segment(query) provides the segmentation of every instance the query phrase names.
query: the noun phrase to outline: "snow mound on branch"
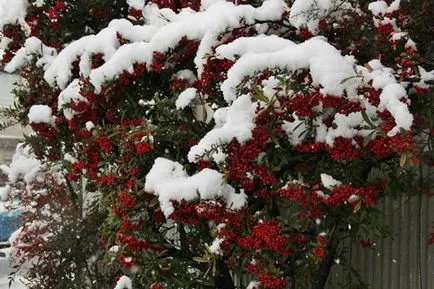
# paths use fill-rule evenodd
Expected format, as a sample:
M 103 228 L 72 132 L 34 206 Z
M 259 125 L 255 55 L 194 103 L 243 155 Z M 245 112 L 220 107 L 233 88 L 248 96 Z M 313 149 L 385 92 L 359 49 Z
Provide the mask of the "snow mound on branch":
M 132 283 L 131 279 L 127 276 L 124 275 L 120 277 L 120 278 L 116 284 L 115 288 L 113 289 L 132 289 Z
M 226 200 L 227 207 L 233 209 L 238 209 L 244 206 L 246 201 L 246 194 L 236 194 L 234 188 L 225 182 L 222 174 L 214 170 L 209 169 L 205 169 L 190 177 L 179 162 L 175 162 L 161 157 L 156 159 L 153 166 L 146 177 L 145 190 L 158 196 L 162 211 L 167 218 L 175 211 L 171 201 L 180 201 L 182 200 L 191 201 L 198 198 L 202 199 L 214 199 L 220 197 Z
M 297 28 L 307 27 L 311 32 L 316 33 L 318 29 L 319 21 L 323 18 L 334 15 L 335 16 L 342 16 L 344 10 L 353 10 L 351 4 L 346 1 L 340 0 L 297 0 L 292 4 L 289 20 L 292 25 Z
M 300 119 L 294 112 L 292 115 L 294 119 L 292 122 L 284 121 L 282 125 L 282 128 L 286 133 L 288 137 L 291 144 L 295 146 L 302 143 L 305 137 L 304 131 L 308 128 L 304 121 L 305 120 Z
M 68 107 L 68 105 L 72 102 L 70 101 L 75 101 L 88 102 L 85 98 L 80 95 L 80 84 L 79 79 L 75 79 L 59 94 L 58 99 L 58 105 L 59 111 L 62 110 L 64 115 L 66 119 L 71 120 L 76 113 L 75 111 Z
M 2 165 L 0 169 L 7 175 L 10 182 L 15 183 L 22 178 L 28 184 L 35 180 L 40 167 L 41 163 L 31 152 L 29 147 L 22 144 L 17 144 L 16 151 L 13 156 L 10 166 Z
M 257 281 L 251 281 L 246 288 L 247 289 L 256 289 L 260 288 L 261 283 Z
M 0 27 L 2 27 L 7 24 L 16 24 L 21 21 L 24 21 L 24 19 L 26 15 L 26 11 L 27 7 L 29 4 L 27 0 L 0 0 Z
M 52 86 L 58 85 L 62 90 L 67 86 L 72 76 L 71 69 L 73 62 L 80 58 L 80 73 L 85 77 L 90 76 L 91 83 L 95 86 L 97 93 L 106 81 L 113 80 L 125 71 L 133 73 L 133 64 L 138 63 L 146 63 L 149 69 L 155 52 L 164 53 L 176 46 L 183 37 L 192 40 L 200 40 L 199 50 L 194 60 L 200 76 L 205 59 L 206 54 L 210 52 L 212 46 L 216 44 L 215 40 L 219 34 L 227 30 L 262 21 L 274 21 L 280 19 L 282 13 L 288 9 L 287 5 L 281 0 L 267 0 L 260 7 L 255 8 L 250 5 L 237 5 L 224 1 L 219 1 L 214 3 L 201 12 L 194 12 L 190 9 L 182 9 L 180 13 L 176 14 L 169 9 L 159 9 L 154 5 L 145 5 L 144 13 L 155 17 L 147 19 L 149 23 L 142 26 L 133 24 L 124 19 L 117 19 L 112 21 L 107 28 L 101 30 L 98 34 L 85 37 L 73 42 L 62 51 L 45 73 L 44 78 Z M 91 56 L 99 53 L 103 54 L 104 64 L 96 69 L 91 70 Z M 118 34 L 132 43 L 120 46 Z M 141 5 L 139 1 L 129 1 L 132 6 Z
M 132 8 L 139 10 L 142 10 L 145 4 L 145 0 L 126 0 L 127 4 Z
M 180 110 L 181 110 L 188 106 L 195 98 L 197 94 L 197 89 L 195 88 L 188 88 L 182 92 L 178 97 L 175 103 L 177 109 Z
M 373 15 L 377 16 L 378 15 L 382 15 L 384 16 L 386 14 L 391 13 L 399 9 L 400 5 L 400 0 L 395 0 L 389 5 L 384 1 L 377 1 L 371 2 L 368 6 L 368 10 L 370 10 L 371 11 Z
M 335 179 L 331 176 L 327 174 L 324 173 L 320 175 L 321 179 L 321 181 L 324 187 L 328 189 L 333 189 L 333 187 L 338 186 L 342 184 L 343 183 Z
M 36 65 L 45 69 L 49 67 L 56 57 L 57 53 L 55 49 L 47 46 L 43 44 L 41 40 L 35 37 L 29 37 L 25 42 L 24 46 L 17 51 L 13 59 L 5 66 L 4 70 L 9 73 L 12 73 L 21 68 L 27 64 L 32 60 L 36 55 L 38 59 Z
M 28 118 L 30 123 L 46 123 L 50 124 L 53 123 L 52 108 L 46 105 L 33 105 L 30 109 L 28 114 Z
M 67 86 L 69 81 L 72 76 L 72 63 L 80 56 L 84 53 L 86 45 L 93 39 L 94 35 L 89 35 L 82 38 L 69 44 L 66 49 L 63 49 L 59 54 L 48 69 L 44 72 L 44 79 L 52 86 L 58 85 L 62 90 Z
M 395 78 L 389 68 L 383 66 L 379 60 L 373 60 L 368 63 L 372 69 L 361 68 L 366 83 L 372 81 L 372 86 L 377 89 L 382 89 L 380 96 L 380 103 L 378 107 L 379 110 L 388 110 L 394 118 L 396 124 L 394 128 L 388 132 L 388 136 L 393 136 L 400 132 L 401 129 L 410 130 L 413 123 L 414 118 L 409 110 L 408 105 L 400 100 L 407 94 L 405 89 Z
M 261 71 L 278 68 L 283 71 L 293 72 L 303 69 L 308 69 L 312 78 L 312 85 L 320 87 L 321 94 L 344 97 L 361 102 L 366 111 L 371 118 L 376 119 L 377 110 L 387 109 L 395 119 L 396 125 L 387 135 L 392 136 L 396 134 L 402 129 L 409 130 L 413 122 L 413 117 L 408 108 L 400 99 L 406 95 L 405 89 L 397 81 L 389 69 L 383 67 L 379 61 L 373 61 L 369 63 L 372 70 L 355 65 L 355 60 L 351 57 L 342 56 L 338 50 L 320 37 L 313 38 L 300 44 L 295 44 L 289 41 L 285 47 L 283 41 L 274 39 L 274 43 L 281 43 L 282 49 L 270 52 L 274 48 L 264 46 L 260 48 L 248 48 L 257 41 L 256 37 L 251 39 L 245 38 L 217 48 L 224 56 L 233 57 L 241 55 L 234 65 L 229 69 L 227 79 L 222 83 L 221 88 L 225 99 L 231 106 L 216 110 L 214 117 L 217 126 L 206 135 L 197 145 L 192 147 L 188 155 L 189 161 L 194 162 L 199 156 L 212 161 L 218 153 L 217 147 L 227 144 L 235 137 L 242 144 L 251 138 L 254 125 L 255 107 L 248 94 L 237 98 L 238 86 L 244 79 Z M 372 131 L 358 129 L 367 125 L 361 112 L 355 112 L 348 115 L 337 113 L 334 119 L 335 127 L 326 128 L 319 120 L 316 126 L 316 140 L 333 146 L 335 137 L 351 138 L 357 135 L 366 136 Z M 294 122 L 285 122 L 283 126 L 293 145 L 300 144 L 306 136 L 302 134 L 304 127 L 303 121 L 294 116 Z M 371 82 L 373 87 L 382 90 L 379 107 L 374 107 L 365 99 L 360 99 L 356 88 Z
M 296 45 L 291 45 L 275 52 L 263 53 L 248 53 L 244 55 L 229 69 L 227 78 L 223 83 L 221 87 L 225 100 L 229 103 L 233 101 L 236 97 L 236 88 L 241 81 L 246 77 L 252 75 L 256 72 L 265 70 L 271 68 L 279 68 L 283 70 L 294 71 L 301 69 L 309 69 L 313 80 L 313 85 L 321 85 L 323 94 L 340 95 L 345 91 L 350 95 L 355 95 L 357 86 L 354 80 L 350 78 L 356 75 L 354 68 L 355 60 L 351 57 L 343 57 L 338 50 L 321 37 L 317 37 Z M 351 79 L 349 80 L 342 83 L 344 79 Z
M 249 95 L 243 95 L 235 100 L 231 106 L 226 108 L 221 108 L 215 111 L 214 118 L 216 124 L 215 128 L 210 131 L 201 139 L 199 143 L 191 148 L 188 155 L 189 162 L 195 162 L 198 156 L 203 157 L 206 159 L 213 159 L 220 153 L 215 148 L 222 145 L 227 144 L 235 137 L 240 143 L 244 143 L 252 138 L 252 131 L 255 126 L 253 122 L 255 116 L 256 104 L 251 101 Z
M 255 37 L 242 37 L 238 38 L 232 42 L 227 44 L 221 45 L 216 48 L 216 54 L 217 58 L 235 60 L 238 55 L 238 57 L 249 53 L 256 53 L 274 52 L 290 46 L 295 45 L 292 41 L 279 37 L 275 35 L 259 35 Z
M 98 92 L 100 91 L 101 87 L 105 81 L 114 79 L 124 71 L 127 71 L 132 74 L 134 71 L 133 63 L 148 63 L 152 61 L 152 55 L 149 54 L 149 50 L 150 44 L 143 42 L 134 42 L 136 43 L 131 43 L 121 46 L 116 52 L 113 57 L 100 67 L 91 71 L 90 74 L 90 79 L 92 83 L 95 87 L 95 91 Z
M 130 46 L 127 53 L 123 49 L 119 49 L 113 57 L 100 67 L 92 71 L 89 78 L 98 91 L 105 81 L 112 80 L 125 70 L 132 72 L 133 63 L 146 63 L 149 69 L 154 52 L 158 52 L 165 53 L 171 48 L 175 47 L 184 36 L 190 40 L 201 40 L 198 53 L 195 58 L 195 63 L 198 69 L 198 75 L 201 75 L 202 67 L 205 62 L 204 56 L 210 52 L 211 47 L 215 44 L 214 40 L 220 32 L 226 31 L 229 28 L 236 28 L 248 24 L 253 24 L 257 21 L 276 20 L 280 18 L 282 14 L 287 8 L 286 4 L 280 0 L 269 0 L 264 2 L 262 6 L 255 8 L 249 5 L 241 5 L 237 6 L 232 3 L 223 1 L 217 2 L 209 7 L 206 11 L 195 13 L 185 9 L 180 13 L 176 15 L 169 15 L 170 22 L 166 25 L 159 28 L 149 43 L 141 42 L 136 43 L 134 48 Z M 120 67 L 119 59 L 123 59 Z M 120 54 L 118 58 L 116 54 Z

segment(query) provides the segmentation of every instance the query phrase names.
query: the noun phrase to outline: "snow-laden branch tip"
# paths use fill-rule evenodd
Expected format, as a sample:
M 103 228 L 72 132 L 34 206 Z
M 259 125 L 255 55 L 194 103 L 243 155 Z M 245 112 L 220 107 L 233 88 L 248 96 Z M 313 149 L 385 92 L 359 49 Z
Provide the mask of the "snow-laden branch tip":
M 124 276 L 121 276 L 116 285 L 114 289 L 132 289 L 132 283 L 131 279 L 127 276 L 123 275 Z
M 217 198 L 221 198 L 226 201 L 227 207 L 231 209 L 239 209 L 245 205 L 247 197 L 244 193 L 235 194 L 235 189 L 224 181 L 223 175 L 217 171 L 210 169 L 205 169 L 190 177 L 179 162 L 175 162 L 161 157 L 156 159 L 152 168 L 146 176 L 145 190 L 157 196 L 160 202 L 161 210 L 167 218 L 175 211 L 171 201 L 179 201 L 183 200 L 190 201 L 194 200 L 198 198 L 202 200 L 212 200 Z

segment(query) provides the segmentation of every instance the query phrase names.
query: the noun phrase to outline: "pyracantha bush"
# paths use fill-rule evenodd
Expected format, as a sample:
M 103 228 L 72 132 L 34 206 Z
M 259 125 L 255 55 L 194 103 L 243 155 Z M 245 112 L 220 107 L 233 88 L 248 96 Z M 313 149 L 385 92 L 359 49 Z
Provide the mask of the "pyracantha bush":
M 81 284 L 98 288 L 233 288 L 324 288 L 335 259 L 341 258 L 340 266 L 348 266 L 341 243 L 348 237 L 366 247 L 389 232 L 375 206 L 390 195 L 401 196 L 409 192 L 428 193 L 432 182 L 416 182 L 416 173 L 422 166 L 433 167 L 434 100 L 431 88 L 434 78 L 431 40 L 417 34 L 420 28 L 433 29 L 429 1 L 312 1 L 308 0 L 226 1 L 32 1 L 20 0 L 3 21 L 3 62 L 6 72 L 18 71 L 24 81 L 15 91 L 17 98 L 15 109 L 6 111 L 23 124 L 29 124 L 36 133 L 25 138 L 37 162 L 31 167 L 33 174 L 41 164 L 45 173 L 36 178 L 24 171 L 27 192 L 39 191 L 42 183 L 48 212 L 56 213 L 51 229 L 30 230 L 25 226 L 17 240 L 42 240 L 17 249 L 24 259 L 39 258 L 43 267 L 33 266 L 27 275 L 32 281 L 45 280 L 44 288 L 64 288 L 82 278 Z M 70 244 L 61 240 L 77 231 L 83 231 L 87 242 L 77 242 L 58 259 L 51 257 L 51 244 Z M 49 277 L 60 272 L 72 277 L 48 283 Z M 59 266 L 61 259 L 69 263 L 59 271 L 45 271 L 46 266 Z M 24 203 L 35 199 L 33 193 L 21 195 Z M 107 269 L 102 273 L 97 270 L 103 260 Z M 29 210 L 26 218 L 31 221 L 36 210 Z M 9 173 L 13 181 L 16 173 L 12 165 Z M 95 267 L 88 269 L 78 264 L 89 264 Z M 351 289 L 361 284 L 347 284 Z M 90 200 L 96 205 L 84 206 Z

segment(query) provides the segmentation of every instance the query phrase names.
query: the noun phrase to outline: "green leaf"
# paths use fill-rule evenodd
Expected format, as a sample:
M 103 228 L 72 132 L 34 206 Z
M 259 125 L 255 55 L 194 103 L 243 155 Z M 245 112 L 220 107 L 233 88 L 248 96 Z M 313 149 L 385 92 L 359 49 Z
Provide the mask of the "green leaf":
M 371 126 L 371 128 L 375 129 L 376 127 L 373 123 L 372 121 L 366 112 L 366 110 L 362 110 L 361 113 L 363 118 L 367 124 Z
M 373 130 L 365 137 L 363 143 L 363 145 L 365 148 L 372 139 L 374 135 L 375 137 L 376 131 L 376 129 Z
M 252 91 L 254 92 L 252 95 L 256 100 L 264 102 L 268 104 L 269 100 L 266 96 L 263 91 L 259 86 L 255 85 L 252 87 Z
M 203 257 L 193 257 L 193 259 L 195 262 L 202 263 L 209 263 L 209 260 L 207 258 Z

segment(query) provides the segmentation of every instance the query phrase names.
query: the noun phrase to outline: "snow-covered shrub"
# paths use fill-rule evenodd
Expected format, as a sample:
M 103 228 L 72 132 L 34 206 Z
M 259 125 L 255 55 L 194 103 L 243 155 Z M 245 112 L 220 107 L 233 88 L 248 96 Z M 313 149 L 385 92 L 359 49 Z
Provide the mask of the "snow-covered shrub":
M 434 100 L 430 90 L 434 77 L 428 44 L 414 31 L 422 20 L 429 18 L 424 1 L 374 1 L 314 0 L 218 1 L 41 1 L 20 1 L 26 11 L 20 10 L 3 26 L 4 62 L 6 72 L 19 71 L 25 82 L 17 91 L 16 109 L 10 112 L 23 124 L 29 123 L 36 133 L 26 139 L 38 161 L 57 172 L 61 185 L 45 179 L 47 201 L 62 205 L 58 192 L 66 190 L 66 202 L 82 206 L 74 214 L 76 229 L 67 228 L 70 213 L 58 214 L 62 230 L 55 231 L 53 239 L 62 241 L 63 233 L 88 228 L 88 236 L 99 237 L 105 258 L 87 252 L 100 244 L 92 237 L 78 257 L 96 264 L 104 259 L 107 267 L 119 277 L 116 288 L 315 288 L 324 288 L 335 259 L 343 254 L 339 246 L 346 237 L 368 246 L 387 231 L 375 206 L 388 195 L 401 195 L 414 189 L 416 168 L 424 163 L 432 166 L 433 120 Z M 43 280 L 55 274 L 35 268 L 34 278 Z M 73 265 L 78 251 L 58 253 Z M 84 274 L 88 287 L 93 285 L 92 274 Z M 102 217 L 99 221 L 89 222 L 95 213 Z M 89 200 L 97 202 L 95 207 L 86 206 Z M 422 42 L 420 49 L 415 42 L 416 38 Z

